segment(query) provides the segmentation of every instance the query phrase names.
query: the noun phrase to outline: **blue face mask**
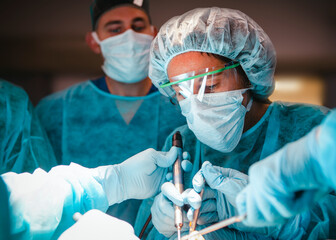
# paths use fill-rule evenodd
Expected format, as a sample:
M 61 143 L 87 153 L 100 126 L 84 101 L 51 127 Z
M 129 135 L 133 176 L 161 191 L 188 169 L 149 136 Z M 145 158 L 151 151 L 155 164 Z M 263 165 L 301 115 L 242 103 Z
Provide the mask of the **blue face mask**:
M 119 35 L 112 37 L 106 39 L 102 41 L 99 40 L 97 35 L 94 31 L 92 35 L 96 42 L 100 45 L 101 49 L 103 55 L 105 60 L 102 68 L 105 74 L 109 77 L 117 81 L 125 83 L 135 83 L 145 79 L 148 75 L 149 61 L 149 51 L 153 36 L 145 34 L 137 33 L 132 30 L 128 30 L 123 33 Z
M 205 94 L 201 103 L 195 94 L 179 102 L 183 114 L 187 119 L 188 126 L 200 141 L 212 148 L 221 152 L 230 152 L 237 146 L 242 134 L 244 125 L 244 120 L 246 112 L 249 111 L 252 105 L 252 98 L 246 108 L 242 105 L 243 97 L 243 93 L 247 91 L 247 89 L 238 90 L 225 92 Z

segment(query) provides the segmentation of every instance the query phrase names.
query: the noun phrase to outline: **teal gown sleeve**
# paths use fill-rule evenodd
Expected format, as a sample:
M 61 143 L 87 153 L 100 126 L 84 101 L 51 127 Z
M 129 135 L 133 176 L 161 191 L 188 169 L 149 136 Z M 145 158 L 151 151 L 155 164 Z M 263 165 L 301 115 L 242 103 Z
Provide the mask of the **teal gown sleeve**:
M 10 171 L 19 173 L 22 172 L 32 172 L 39 167 L 48 171 L 51 167 L 56 165 L 56 162 L 53 151 L 46 134 L 42 127 L 26 92 L 22 89 L 13 85 L 6 81 L 0 80 L 0 144 L 0 174 Z
M 95 177 L 95 169 L 88 169 L 73 163 L 68 166 L 58 166 L 51 169 L 48 173 L 39 168 L 32 173 L 23 173 L 19 174 L 10 172 L 1 175 L 7 186 L 9 194 L 9 207 L 11 231 L 12 238 L 17 240 L 32 239 L 58 239 L 59 235 L 75 223 L 72 217 L 75 212 L 79 212 L 82 214 L 92 209 L 97 209 L 102 211 L 106 211 L 108 207 L 108 201 L 106 193 L 103 186 Z

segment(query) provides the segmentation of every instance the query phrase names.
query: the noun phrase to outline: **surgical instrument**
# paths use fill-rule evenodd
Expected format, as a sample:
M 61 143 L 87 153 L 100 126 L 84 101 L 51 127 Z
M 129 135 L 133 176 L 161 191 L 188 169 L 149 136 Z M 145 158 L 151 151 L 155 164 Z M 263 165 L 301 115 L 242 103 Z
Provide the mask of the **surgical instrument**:
M 177 147 L 178 149 L 178 155 L 176 160 L 173 166 L 173 183 L 177 189 L 179 193 L 183 193 L 184 189 L 183 180 L 183 173 L 181 165 L 183 159 L 182 156 L 182 149 L 183 147 L 181 134 L 178 130 L 173 136 L 172 141 L 172 145 Z M 174 205 L 174 219 L 175 227 L 177 228 L 178 236 L 178 240 L 182 239 L 181 238 L 181 231 L 183 224 L 183 217 L 182 208 L 176 205 Z
M 214 224 L 199 231 L 195 231 L 187 235 L 183 236 L 181 240 L 187 240 L 192 237 L 195 237 L 199 235 L 204 235 L 230 225 L 235 223 L 242 222 L 246 217 L 246 213 L 245 215 L 237 216 L 232 217 Z
M 189 224 L 189 234 L 193 232 L 194 231 L 195 231 L 197 223 L 198 215 L 199 217 L 200 208 L 199 208 L 195 210 L 194 213 L 192 221 Z M 199 194 L 200 194 L 201 199 L 203 198 L 204 188 L 203 188 Z

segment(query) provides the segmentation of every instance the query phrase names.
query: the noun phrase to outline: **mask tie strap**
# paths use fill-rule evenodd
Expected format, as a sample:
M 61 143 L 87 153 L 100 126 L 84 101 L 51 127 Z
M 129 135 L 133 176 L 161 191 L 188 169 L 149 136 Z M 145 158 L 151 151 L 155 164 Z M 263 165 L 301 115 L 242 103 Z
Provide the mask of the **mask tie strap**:
M 96 43 L 100 45 L 101 41 L 100 41 L 96 32 L 92 32 L 91 34 L 93 38 L 96 42 Z
M 253 98 L 251 95 L 251 97 L 248 104 L 247 104 L 246 108 L 247 112 L 249 112 L 252 106 L 253 102 Z

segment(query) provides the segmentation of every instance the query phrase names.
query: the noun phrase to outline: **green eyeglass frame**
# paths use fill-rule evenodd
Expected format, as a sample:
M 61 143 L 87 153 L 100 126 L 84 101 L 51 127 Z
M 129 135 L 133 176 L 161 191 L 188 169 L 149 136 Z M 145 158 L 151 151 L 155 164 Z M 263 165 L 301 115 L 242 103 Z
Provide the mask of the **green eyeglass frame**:
M 197 78 L 203 77 L 204 76 L 213 74 L 221 72 L 225 70 L 231 69 L 239 66 L 241 64 L 239 63 L 235 63 L 235 64 L 228 66 L 225 67 L 217 70 L 205 73 L 190 77 L 173 82 L 168 82 L 164 84 L 160 85 L 160 88 L 164 88 L 173 85 L 178 84 L 185 81 L 191 80 Z

